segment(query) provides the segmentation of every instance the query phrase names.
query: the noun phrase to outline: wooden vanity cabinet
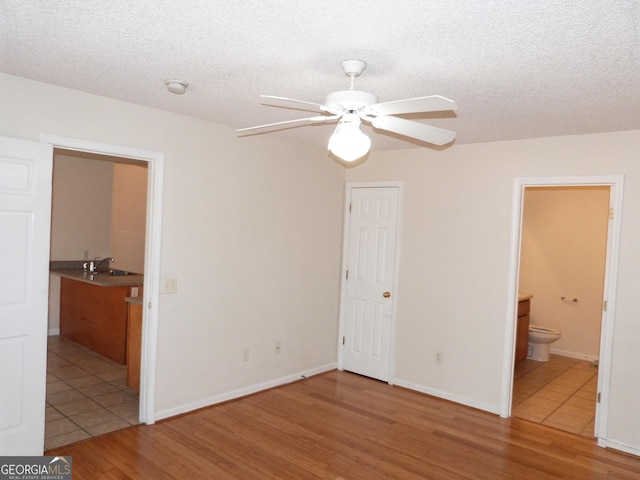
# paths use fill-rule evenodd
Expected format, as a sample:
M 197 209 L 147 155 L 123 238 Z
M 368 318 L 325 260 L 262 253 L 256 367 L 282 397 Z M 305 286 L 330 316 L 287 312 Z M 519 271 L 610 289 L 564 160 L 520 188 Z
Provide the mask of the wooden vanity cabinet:
M 128 327 L 127 350 L 127 385 L 133 389 L 137 393 L 139 393 L 140 387 L 141 346 L 142 336 L 142 303 L 129 302 L 128 305 Z
M 516 364 L 526 359 L 528 352 L 528 341 L 530 317 L 530 311 L 531 299 L 518 301 L 517 325 L 515 355 L 515 362 Z
M 121 364 L 126 364 L 127 325 L 128 305 L 124 298 L 130 296 L 130 286 L 99 286 L 62 277 L 61 282 L 60 313 L 60 335 L 65 337 L 105 356 Z

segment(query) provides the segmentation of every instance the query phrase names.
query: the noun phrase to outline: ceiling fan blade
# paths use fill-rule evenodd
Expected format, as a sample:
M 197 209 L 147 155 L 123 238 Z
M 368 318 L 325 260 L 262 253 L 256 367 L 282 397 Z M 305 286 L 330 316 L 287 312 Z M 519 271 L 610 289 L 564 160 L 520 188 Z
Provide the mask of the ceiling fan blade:
M 270 95 L 260 95 L 262 104 L 279 107 L 310 111 L 322 112 L 326 112 L 334 114 L 343 113 L 342 109 L 338 109 L 323 105 L 311 102 Z
M 428 96 L 402 100 L 380 103 L 368 106 L 364 110 L 364 114 L 378 116 L 417 113 L 440 111 L 456 111 L 457 105 L 454 101 L 438 95 L 432 96 Z
M 318 123 L 329 122 L 337 120 L 342 116 L 340 115 L 322 115 L 313 117 L 291 120 L 262 125 L 261 126 L 249 127 L 236 130 L 237 135 L 240 136 L 251 135 L 265 133 L 272 131 L 294 127 L 299 126 L 303 126 Z
M 408 137 L 414 138 L 422 141 L 436 145 L 444 145 L 453 141 L 456 136 L 455 132 L 428 125 L 418 122 L 390 116 L 375 117 L 372 121 L 373 127 L 392 132 Z
M 316 103 L 282 97 L 278 96 L 266 95 L 260 95 L 261 101 L 260 103 L 262 104 L 280 107 L 301 109 L 302 110 L 322 112 L 324 110 L 321 110 L 322 105 Z

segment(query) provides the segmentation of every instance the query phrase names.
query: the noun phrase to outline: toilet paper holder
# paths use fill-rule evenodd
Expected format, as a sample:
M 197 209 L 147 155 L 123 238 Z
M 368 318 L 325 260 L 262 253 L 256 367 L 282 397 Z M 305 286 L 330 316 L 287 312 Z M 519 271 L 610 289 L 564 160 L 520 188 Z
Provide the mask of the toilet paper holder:
M 559 299 L 561 299 L 561 301 L 568 303 L 572 303 L 577 304 L 578 302 L 578 298 L 568 299 L 567 297 L 563 296 Z

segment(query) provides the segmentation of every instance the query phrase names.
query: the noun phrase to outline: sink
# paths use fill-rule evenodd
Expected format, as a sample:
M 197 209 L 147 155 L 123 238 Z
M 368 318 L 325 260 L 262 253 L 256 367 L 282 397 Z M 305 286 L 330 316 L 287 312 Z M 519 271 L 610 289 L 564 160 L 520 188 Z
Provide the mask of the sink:
M 111 270 L 109 270 L 109 274 L 113 276 L 122 276 L 133 275 L 137 275 L 137 273 L 121 270 L 113 269 Z
M 135 272 L 128 271 L 117 269 L 112 269 L 108 270 L 104 270 L 92 272 L 83 271 L 83 278 L 88 278 L 92 280 L 96 279 L 99 277 L 106 277 L 110 276 L 114 277 L 127 276 L 141 276 L 142 274 Z

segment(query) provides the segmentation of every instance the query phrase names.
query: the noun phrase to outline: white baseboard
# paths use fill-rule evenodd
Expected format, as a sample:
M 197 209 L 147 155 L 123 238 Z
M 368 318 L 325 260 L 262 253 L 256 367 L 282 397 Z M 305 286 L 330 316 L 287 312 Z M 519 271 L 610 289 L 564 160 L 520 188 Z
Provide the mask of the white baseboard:
M 60 334 L 60 328 L 54 328 L 48 330 L 48 336 L 59 336 Z
M 581 353 L 562 350 L 551 348 L 550 353 L 561 356 L 578 359 L 582 360 L 593 361 L 598 361 L 599 357 L 596 355 L 590 355 Z
M 610 440 L 602 439 L 598 439 L 598 445 L 605 448 L 609 448 L 621 451 L 636 456 L 640 456 L 640 448 L 631 446 L 620 442 Z
M 217 395 L 194 402 L 155 412 L 155 421 L 189 412 L 195 410 L 231 400 L 290 383 L 308 377 L 336 369 L 338 364 L 332 363 L 326 365 L 302 371 L 289 375 L 239 389 Z
M 447 400 L 498 415 L 499 415 L 500 410 L 498 405 L 494 405 L 478 401 L 474 399 L 446 392 L 410 382 L 400 379 L 394 377 L 392 384 L 423 393 L 436 397 Z

